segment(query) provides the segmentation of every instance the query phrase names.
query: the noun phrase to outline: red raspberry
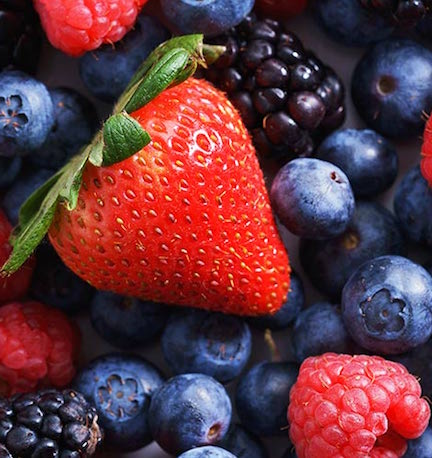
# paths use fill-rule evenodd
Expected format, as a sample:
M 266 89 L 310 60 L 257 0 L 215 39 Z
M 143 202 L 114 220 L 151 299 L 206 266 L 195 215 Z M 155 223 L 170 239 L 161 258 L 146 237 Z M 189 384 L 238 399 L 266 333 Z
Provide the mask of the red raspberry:
M 298 378 L 291 391 L 288 418 L 290 425 L 290 436 L 299 458 L 401 458 L 407 449 L 406 439 L 418 438 L 427 427 L 430 416 L 430 409 L 428 403 L 420 397 L 421 389 L 417 380 L 400 364 L 375 356 L 358 355 L 354 356 L 340 354 L 328 353 L 320 356 L 307 358 L 301 366 Z
M 74 363 L 79 349 L 80 339 L 78 330 L 62 312 L 37 302 L 17 303 L 17 302 L 0 307 L 0 394 L 6 396 L 21 392 L 27 392 L 32 391 L 39 387 L 50 385 L 57 387 L 63 387 L 71 381 L 75 373 Z
M 16 273 L 7 277 L 0 277 L 0 304 L 16 300 L 24 296 L 28 289 L 30 284 L 35 262 L 34 258 L 30 258 Z M 3 211 L 0 210 L 0 265 L 3 265 L 8 259 L 12 249 L 11 245 L 9 243 L 9 239 L 12 229 L 12 227 Z
M 140 9 L 148 0 L 34 0 L 35 7 L 39 14 L 47 36 L 53 46 L 72 56 L 78 56 L 88 51 L 93 50 L 105 43 L 111 44 L 120 40 L 133 26 Z
M 422 150 L 422 154 L 423 158 L 421 164 L 421 170 L 424 177 L 428 182 L 431 187 L 432 185 L 432 116 L 429 118 L 425 128 L 423 142 Z

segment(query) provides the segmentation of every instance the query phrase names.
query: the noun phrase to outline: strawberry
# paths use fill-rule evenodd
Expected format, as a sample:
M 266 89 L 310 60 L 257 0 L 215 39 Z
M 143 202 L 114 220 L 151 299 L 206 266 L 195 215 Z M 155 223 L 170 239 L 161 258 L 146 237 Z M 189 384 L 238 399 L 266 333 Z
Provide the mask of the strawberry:
M 422 151 L 421 153 L 423 157 L 421 164 L 421 170 L 424 177 L 428 182 L 431 187 L 432 185 L 432 117 L 429 117 L 426 125 L 424 133 Z
M 49 231 L 49 238 L 65 264 L 79 276 L 97 288 L 159 302 L 204 308 L 242 315 L 268 314 L 277 311 L 285 301 L 289 285 L 289 265 L 287 255 L 275 225 L 262 173 L 250 138 L 239 115 L 225 96 L 206 81 L 193 78 L 186 79 L 183 73 L 173 81 L 181 83 L 160 91 L 145 104 L 140 97 L 132 96 L 125 106 L 130 116 L 119 109 L 105 125 L 103 132 L 105 154 L 99 164 L 95 158 L 100 152 L 98 135 L 88 150 L 81 168 L 72 181 L 79 179 L 81 185 L 71 197 L 52 207 L 54 219 Z M 60 171 L 44 202 L 40 207 L 41 196 L 36 193 L 24 206 L 21 217 L 25 224 L 30 219 L 26 212 L 39 202 L 39 211 L 48 207 L 53 191 L 64 197 L 65 191 L 56 189 L 63 186 L 64 171 Z M 134 128 L 144 134 L 138 147 L 131 148 L 134 154 L 120 161 L 111 159 L 118 150 L 122 153 L 134 143 Z M 153 76 L 146 74 L 141 84 L 147 87 L 165 72 L 156 64 L 144 66 Z M 14 248 L 18 253 L 29 224 L 18 232 Z M 110 143 L 128 137 L 127 141 L 117 148 Z M 185 62 L 179 66 L 185 71 L 194 66 Z M 137 88 L 136 77 L 130 87 Z M 160 60 L 173 61 L 163 55 Z M 126 125 L 127 130 L 117 134 Z

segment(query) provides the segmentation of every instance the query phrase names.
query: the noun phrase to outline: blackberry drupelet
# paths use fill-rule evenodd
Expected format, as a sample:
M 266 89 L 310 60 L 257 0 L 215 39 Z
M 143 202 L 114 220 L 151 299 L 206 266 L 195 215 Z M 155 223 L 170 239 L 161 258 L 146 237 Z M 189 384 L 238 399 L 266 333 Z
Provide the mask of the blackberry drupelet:
M 312 153 L 316 141 L 325 134 L 339 127 L 345 119 L 344 90 L 342 82 L 333 70 L 324 64 L 309 50 L 305 50 L 300 40 L 281 22 L 269 19 L 258 20 L 254 15 L 250 15 L 240 25 L 226 33 L 211 40 L 212 43 L 226 46 L 226 52 L 208 70 L 205 75 L 212 83 L 226 92 L 233 103 L 240 112 L 245 123 L 252 135 L 256 147 L 260 155 L 285 160 L 298 156 L 307 156 Z
M 102 439 L 102 432 L 98 425 L 96 411 L 91 407 L 80 393 L 72 390 L 57 391 L 51 388 L 40 392 L 14 396 L 10 399 L 0 398 L 0 457 L 5 458 L 39 458 L 43 457 L 62 458 L 86 458 L 92 456 Z
M 389 18 L 401 27 L 408 28 L 415 26 L 418 22 L 428 14 L 432 14 L 432 0 L 359 0 L 364 7 L 375 11 Z
M 0 0 L 0 71 L 10 65 L 31 74 L 35 73 L 39 57 L 42 36 L 38 17 L 32 7 L 32 2 L 28 0 Z

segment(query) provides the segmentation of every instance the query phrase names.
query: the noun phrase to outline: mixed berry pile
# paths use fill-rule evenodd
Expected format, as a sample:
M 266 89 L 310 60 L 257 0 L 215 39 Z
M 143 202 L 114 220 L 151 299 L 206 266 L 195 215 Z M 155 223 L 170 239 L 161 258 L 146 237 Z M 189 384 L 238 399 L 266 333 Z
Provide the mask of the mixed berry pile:
M 137 458 L 432 458 L 432 147 L 432 4 L 431 0 L 273 0 L 0 0 L 0 458 L 82 458 L 132 455 Z M 62 63 L 76 71 L 74 88 L 62 83 L 65 73 Z M 357 129 L 344 122 L 347 114 L 358 117 Z M 335 39 L 334 52 L 320 54 Z

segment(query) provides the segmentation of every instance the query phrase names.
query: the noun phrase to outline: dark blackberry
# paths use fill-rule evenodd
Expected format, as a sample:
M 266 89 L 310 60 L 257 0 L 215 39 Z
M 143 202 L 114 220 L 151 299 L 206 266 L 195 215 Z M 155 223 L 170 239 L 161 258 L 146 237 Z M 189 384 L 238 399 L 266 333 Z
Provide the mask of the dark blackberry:
M 29 0 L 0 0 L 0 71 L 6 67 L 12 66 L 28 73 L 35 73 L 39 58 L 42 36 L 38 17 L 32 7 L 32 2 Z
M 397 24 L 402 27 L 407 28 L 413 27 L 430 12 L 432 12 L 432 0 L 357 0 L 365 7 L 391 19 Z
M 269 19 L 258 20 L 254 15 L 250 15 L 240 25 L 223 35 L 212 39 L 212 43 L 226 46 L 226 51 L 216 63 L 207 70 L 205 77 L 226 93 L 239 111 L 254 140 L 255 146 L 260 154 L 285 161 L 297 156 L 307 156 L 311 154 L 318 139 L 341 125 L 345 119 L 344 89 L 341 81 L 334 71 L 324 64 L 309 50 L 305 50 L 299 38 L 287 29 L 284 23 Z
M 91 407 L 80 393 L 72 390 L 61 391 L 51 389 L 33 393 L 15 396 L 10 399 L 0 398 L 0 458 L 85 458 L 93 455 L 102 438 L 102 434 L 97 422 L 98 418 L 95 409 Z

